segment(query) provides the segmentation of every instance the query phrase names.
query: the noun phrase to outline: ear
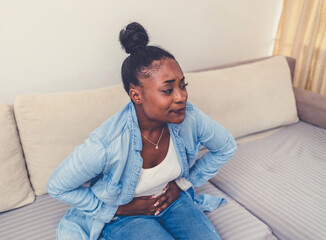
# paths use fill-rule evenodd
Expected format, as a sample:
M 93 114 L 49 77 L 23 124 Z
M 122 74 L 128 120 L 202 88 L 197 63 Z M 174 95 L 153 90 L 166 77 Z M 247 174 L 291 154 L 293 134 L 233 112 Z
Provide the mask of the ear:
M 134 86 L 132 85 L 130 86 L 129 95 L 132 101 L 136 104 L 140 104 L 142 103 L 142 99 L 141 90 L 139 86 Z

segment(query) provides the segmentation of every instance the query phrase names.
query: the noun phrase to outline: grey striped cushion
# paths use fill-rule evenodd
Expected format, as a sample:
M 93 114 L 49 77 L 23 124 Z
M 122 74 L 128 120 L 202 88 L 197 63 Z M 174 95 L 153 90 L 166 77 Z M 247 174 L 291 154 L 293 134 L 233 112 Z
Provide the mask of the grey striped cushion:
M 47 194 L 45 195 L 37 196 L 35 202 L 29 205 L 13 210 L 1 213 L 0 214 L 0 240 L 52 240 L 56 239 L 56 229 L 57 225 L 67 209 L 68 205 L 60 202 L 52 198 Z
M 37 196 L 34 203 L 18 209 L 2 213 L 0 213 L 0 240 L 54 240 L 56 235 L 56 228 L 61 218 L 64 214 L 68 206 L 52 198 L 46 194 L 46 195 Z M 271 233 L 270 229 L 263 223 L 238 204 L 215 187 L 211 183 L 207 183 L 202 187 L 196 190 L 199 193 L 208 193 L 228 198 L 228 203 L 221 206 L 215 211 L 208 213 L 208 216 L 218 230 L 223 240 L 249 240 L 276 239 Z
M 196 189 L 196 193 L 207 193 L 218 196 L 225 197 L 228 202 L 220 206 L 214 211 L 210 212 L 206 212 L 208 217 L 218 231 L 220 235 L 223 240 L 275 240 L 276 238 L 272 233 L 269 227 L 262 222 L 254 216 L 239 204 L 220 190 L 208 182 L 208 183 L 198 189 Z
M 293 239 L 297 240 L 326 239 L 326 130 L 311 125 L 303 122 L 289 126 L 265 138 L 238 145 L 237 153 L 220 171 L 211 181 L 222 190 L 270 226 L 274 234 L 280 239 Z

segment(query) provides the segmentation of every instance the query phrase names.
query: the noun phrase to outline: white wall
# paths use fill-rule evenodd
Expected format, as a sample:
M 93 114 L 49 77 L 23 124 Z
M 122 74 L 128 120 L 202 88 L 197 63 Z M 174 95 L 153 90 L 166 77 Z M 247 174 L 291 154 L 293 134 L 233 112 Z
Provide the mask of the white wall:
M 13 103 L 16 95 L 26 93 L 66 91 L 74 91 L 101 87 L 120 83 L 120 69 L 122 61 L 127 56 L 120 47 L 118 40 L 118 32 L 131 21 L 138 21 L 145 26 L 150 36 L 150 44 L 159 45 L 165 48 L 175 55 L 184 71 L 189 71 L 235 61 L 271 55 L 275 36 L 282 7 L 282 0 L 169 0 L 162 1 L 146 0 L 123 0 L 117 1 L 107 0 L 0 0 L 0 102 Z

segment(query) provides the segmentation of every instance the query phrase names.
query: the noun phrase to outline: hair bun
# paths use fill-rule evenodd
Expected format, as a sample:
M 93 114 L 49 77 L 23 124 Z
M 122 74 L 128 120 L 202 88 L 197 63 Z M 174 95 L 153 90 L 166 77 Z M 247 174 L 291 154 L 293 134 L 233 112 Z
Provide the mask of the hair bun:
M 135 22 L 128 24 L 126 28 L 120 31 L 119 39 L 122 46 L 125 50 L 128 53 L 132 53 L 140 49 L 145 47 L 148 43 L 149 42 L 149 38 L 147 33 L 143 26 L 136 22 Z

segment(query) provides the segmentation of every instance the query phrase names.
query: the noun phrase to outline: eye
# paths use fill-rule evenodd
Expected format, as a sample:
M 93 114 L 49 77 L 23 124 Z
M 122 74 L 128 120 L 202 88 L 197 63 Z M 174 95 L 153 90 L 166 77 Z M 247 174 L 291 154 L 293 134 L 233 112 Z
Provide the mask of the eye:
M 181 89 L 185 89 L 188 85 L 190 83 L 188 83 L 184 84 L 181 88 Z
M 171 94 L 173 90 L 172 87 L 171 89 L 163 90 L 162 92 L 167 94 Z

